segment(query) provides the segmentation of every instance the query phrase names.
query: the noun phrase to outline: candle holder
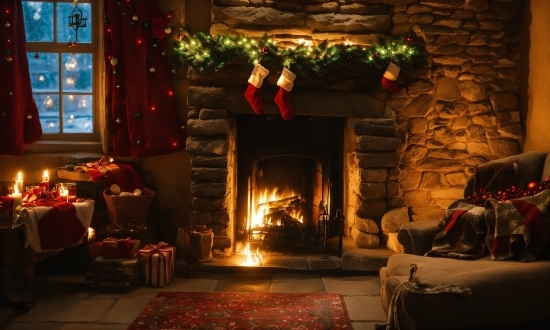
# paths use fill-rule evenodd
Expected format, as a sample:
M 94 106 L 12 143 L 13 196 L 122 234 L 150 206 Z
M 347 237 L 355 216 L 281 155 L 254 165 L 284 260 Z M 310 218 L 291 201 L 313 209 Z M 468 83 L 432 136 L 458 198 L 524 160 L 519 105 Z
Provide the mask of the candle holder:
M 77 193 L 76 195 L 77 190 L 76 183 L 57 183 L 56 186 L 57 195 L 57 199 L 61 201 L 71 202 L 75 202 L 77 198 Z

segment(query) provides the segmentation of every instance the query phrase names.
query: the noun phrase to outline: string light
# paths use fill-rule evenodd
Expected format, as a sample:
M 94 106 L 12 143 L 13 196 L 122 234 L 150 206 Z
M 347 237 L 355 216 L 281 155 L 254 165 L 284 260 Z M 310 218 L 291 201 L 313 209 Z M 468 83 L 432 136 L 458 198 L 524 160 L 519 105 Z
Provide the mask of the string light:
M 311 73 L 321 75 L 331 70 L 335 70 L 345 67 L 374 67 L 380 69 L 385 69 L 390 61 L 401 67 L 402 71 L 413 74 L 415 67 L 424 63 L 425 59 L 420 46 L 413 43 L 410 35 L 399 38 L 388 38 L 379 44 L 368 47 L 357 45 L 349 41 L 341 44 L 329 44 L 326 40 L 314 46 L 311 40 L 299 39 L 294 47 L 285 47 L 276 43 L 266 35 L 261 38 L 253 38 L 240 35 L 224 35 L 212 36 L 203 32 L 191 33 L 180 27 L 180 38 L 170 44 L 164 53 L 175 68 L 182 64 L 191 66 L 200 72 L 220 69 L 230 62 L 237 62 L 267 65 L 271 64 L 286 67 L 304 75 Z

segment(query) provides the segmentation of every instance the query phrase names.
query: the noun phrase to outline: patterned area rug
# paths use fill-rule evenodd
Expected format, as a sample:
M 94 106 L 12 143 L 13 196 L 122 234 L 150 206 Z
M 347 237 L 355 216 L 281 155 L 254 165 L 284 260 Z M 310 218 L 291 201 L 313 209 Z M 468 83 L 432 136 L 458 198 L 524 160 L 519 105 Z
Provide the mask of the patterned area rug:
M 157 295 L 127 329 L 132 330 L 155 329 L 289 329 L 352 329 L 342 296 L 338 294 L 317 293 L 303 294 L 259 293 L 211 293 L 189 292 L 159 292 Z

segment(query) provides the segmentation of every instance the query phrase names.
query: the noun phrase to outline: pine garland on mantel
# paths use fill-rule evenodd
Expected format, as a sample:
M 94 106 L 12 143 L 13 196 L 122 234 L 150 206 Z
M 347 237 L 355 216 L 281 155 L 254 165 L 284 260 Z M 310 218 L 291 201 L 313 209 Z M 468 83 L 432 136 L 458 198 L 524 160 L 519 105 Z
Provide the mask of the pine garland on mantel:
M 306 76 L 312 73 L 320 76 L 328 72 L 344 68 L 368 68 L 383 69 L 391 62 L 396 64 L 406 73 L 413 76 L 415 68 L 426 62 L 420 46 L 415 43 L 410 35 L 397 38 L 388 37 L 379 44 L 368 47 L 346 43 L 342 44 L 330 44 L 327 40 L 316 45 L 306 42 L 300 43 L 295 47 L 283 47 L 266 35 L 260 38 L 253 38 L 242 35 L 221 35 L 213 36 L 201 32 L 193 33 L 183 30 L 183 37 L 178 41 L 173 41 L 164 52 L 175 68 L 182 64 L 188 65 L 201 72 L 221 69 L 229 63 L 236 62 L 284 67 Z

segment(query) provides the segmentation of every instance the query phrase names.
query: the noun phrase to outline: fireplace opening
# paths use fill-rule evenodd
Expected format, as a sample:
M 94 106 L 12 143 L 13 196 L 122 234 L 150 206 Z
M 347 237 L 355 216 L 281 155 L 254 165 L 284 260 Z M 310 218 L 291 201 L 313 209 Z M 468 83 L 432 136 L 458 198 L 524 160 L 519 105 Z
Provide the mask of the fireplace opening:
M 295 252 L 299 251 L 298 247 L 310 246 L 319 241 L 319 235 L 325 231 L 320 227 L 319 218 L 325 210 L 332 216 L 337 209 L 343 209 L 344 201 L 344 175 L 343 171 L 345 118 L 335 117 L 322 117 L 296 116 L 290 121 L 285 121 L 274 116 L 254 116 L 237 114 L 235 118 L 237 130 L 237 181 L 236 238 L 244 247 L 248 243 L 270 249 L 291 249 Z M 337 230 L 333 228 L 328 236 L 337 235 Z

